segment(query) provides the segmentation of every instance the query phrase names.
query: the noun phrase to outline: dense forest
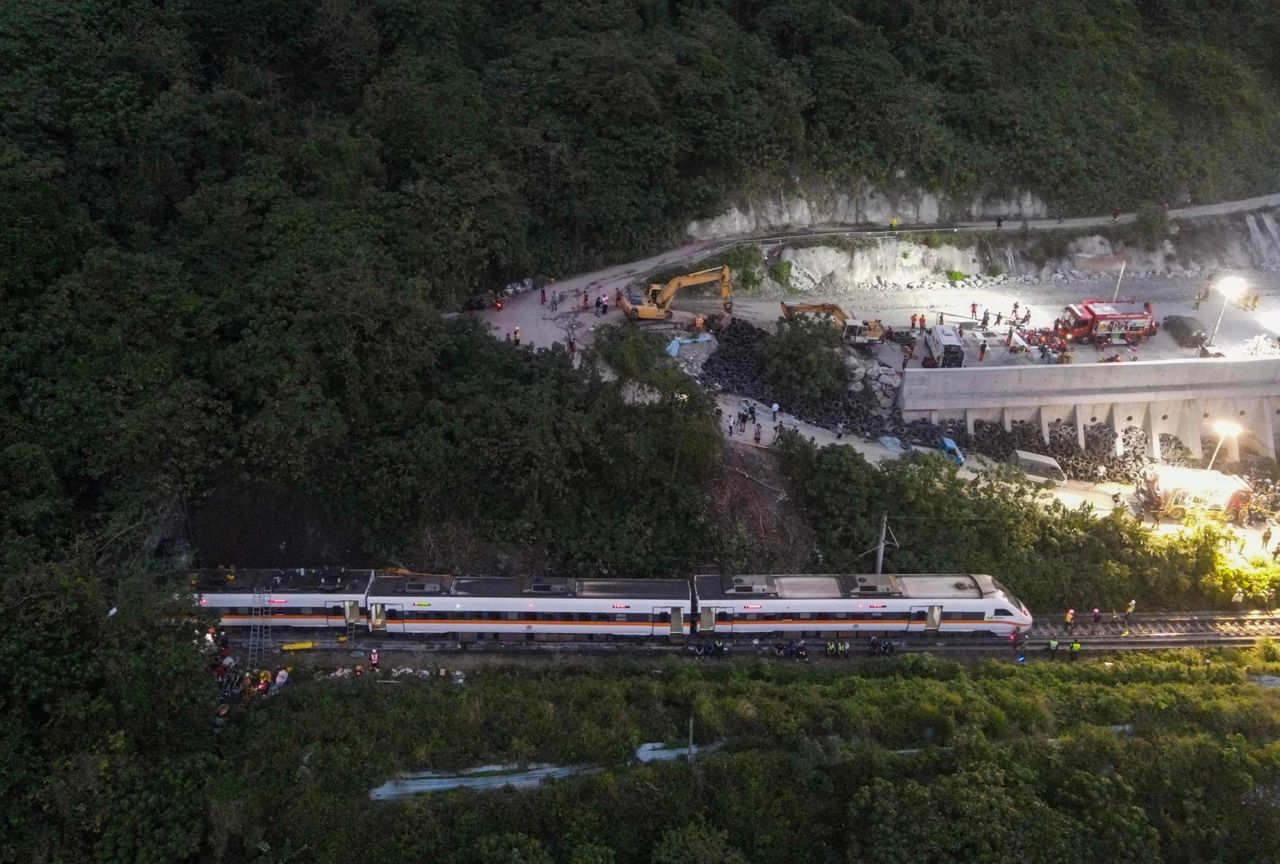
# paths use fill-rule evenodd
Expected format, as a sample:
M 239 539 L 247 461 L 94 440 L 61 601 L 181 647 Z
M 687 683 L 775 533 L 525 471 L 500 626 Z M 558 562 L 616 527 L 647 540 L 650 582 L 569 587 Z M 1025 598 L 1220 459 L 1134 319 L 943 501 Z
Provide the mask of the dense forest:
M 386 847 L 367 810 L 349 846 L 334 832 L 324 848 L 282 831 L 281 813 L 343 825 L 348 811 L 290 809 L 288 787 L 249 796 L 243 766 L 277 767 L 269 745 L 293 715 L 243 717 L 244 734 L 219 746 L 206 733 L 212 690 L 187 633 L 174 631 L 173 564 L 185 562 L 184 524 L 228 512 L 224 532 L 244 540 L 271 515 L 306 509 L 314 531 L 334 537 L 331 561 L 432 562 L 473 540 L 524 550 L 522 564 L 613 575 L 667 573 L 708 558 L 709 491 L 721 472 L 720 442 L 707 398 L 686 381 L 636 362 L 655 398 L 639 402 L 558 347 L 537 352 L 497 342 L 472 324 L 441 318 L 478 292 L 531 276 L 556 277 L 676 242 L 687 219 L 712 215 L 743 193 L 812 181 L 932 189 L 950 198 L 1027 189 L 1066 214 L 1189 195 L 1200 201 L 1271 191 L 1280 159 L 1280 23 L 1267 0 L 1033 0 L 868 0 L 846 4 L 809 0 L 580 0 L 543 4 L 487 0 L 223 0 L 11 0 L 0 5 L 0 580 L 0 861 L 354 860 L 374 848 L 391 860 L 421 860 L 417 813 L 401 811 Z M 1201 811 L 1256 777 L 1274 785 L 1274 752 L 1258 749 L 1273 727 L 1243 722 L 1274 706 L 1248 702 L 1213 728 L 1245 736 L 1224 750 L 1187 728 L 1141 752 L 1113 754 L 1124 779 L 1035 787 L 1025 771 L 1059 770 L 1064 750 L 1012 754 L 1017 771 L 994 778 L 958 756 L 912 766 L 900 788 L 840 785 L 838 826 L 856 809 L 901 834 L 901 811 L 929 805 L 928 778 L 1004 790 L 996 803 L 1067 798 L 1136 861 L 1152 837 L 1195 858 L 1219 839 Z M 674 769 L 562 787 L 490 828 L 452 802 L 442 822 L 481 860 L 613 861 L 604 851 L 555 846 L 549 813 L 592 798 L 621 812 L 645 794 L 652 812 L 693 814 L 642 834 L 610 833 L 624 860 L 665 861 L 702 847 L 705 861 L 763 860 L 778 843 L 724 830 L 780 831 L 786 814 L 760 823 L 723 798 L 695 799 Z M 1029 597 L 1052 603 L 1085 590 L 1100 603 L 1130 595 L 1190 602 L 1221 593 L 1214 535 L 1124 554 L 1078 589 L 1069 573 L 1142 538 L 1121 521 L 1091 527 L 1063 512 L 1016 521 L 1020 542 L 1043 536 L 1090 550 L 1057 562 L 1010 547 L 984 552 L 991 533 L 975 528 L 946 551 L 954 565 L 1025 566 Z M 865 486 L 865 465 L 795 447 L 786 458 L 795 484 L 829 471 L 854 485 L 817 487 L 802 500 L 829 563 L 849 562 L 866 541 L 865 509 L 885 502 Z M 722 756 L 711 770 L 725 788 L 780 789 L 794 775 L 790 752 Z M 791 715 L 725 695 L 708 717 L 775 711 L 782 731 L 864 731 L 847 716 Z M 811 798 L 885 756 L 860 752 L 802 774 L 813 787 L 787 804 L 812 818 Z M 927 464 L 891 474 L 903 513 L 923 501 L 922 485 L 957 483 Z M 580 756 L 587 747 L 514 747 L 505 727 L 476 736 L 485 754 Z M 323 756 L 286 764 L 306 790 L 349 776 Z M 852 829 L 813 836 L 813 846 L 879 861 Z M 1216 785 L 1203 801 L 1187 800 L 1166 765 L 1189 765 Z M 897 554 L 904 566 L 942 564 L 933 529 Z M 633 735 L 664 735 L 696 694 Z M 637 684 L 625 708 L 639 716 L 656 697 Z M 1022 499 L 989 491 L 993 507 L 1012 518 Z M 426 727 L 449 717 L 431 695 L 421 706 Z M 268 523 L 261 556 L 293 529 Z M 986 735 L 1008 720 L 984 714 Z
M 198 507 L 205 493 L 249 480 L 307 490 L 337 512 L 376 511 L 354 544 L 363 551 L 395 549 L 417 484 L 455 482 L 466 465 L 479 477 L 522 476 L 530 452 L 517 440 L 444 451 L 494 419 L 459 420 L 452 412 L 467 381 L 509 375 L 492 399 L 530 395 L 528 372 L 443 336 L 435 313 L 515 277 L 559 275 L 670 242 L 686 219 L 713 214 L 739 192 L 808 177 L 932 188 L 955 196 L 1029 188 L 1066 212 L 1191 194 L 1200 199 L 1268 191 L 1280 161 L 1280 25 L 1267 2 L 1059 0 L 1017 4 L 963 0 L 696 2 L 633 0 L 535 5 L 501 2 L 123 2 L 10 2 L 0 19 L 0 461 L 0 533 L 9 561 L 38 560 L 86 531 L 131 540 L 156 507 Z M 511 523 L 508 509 L 484 495 L 447 514 L 455 498 L 410 510 L 409 521 L 486 512 Z M 537 449 L 564 454 L 569 415 Z M 584 463 L 549 481 L 603 476 Z

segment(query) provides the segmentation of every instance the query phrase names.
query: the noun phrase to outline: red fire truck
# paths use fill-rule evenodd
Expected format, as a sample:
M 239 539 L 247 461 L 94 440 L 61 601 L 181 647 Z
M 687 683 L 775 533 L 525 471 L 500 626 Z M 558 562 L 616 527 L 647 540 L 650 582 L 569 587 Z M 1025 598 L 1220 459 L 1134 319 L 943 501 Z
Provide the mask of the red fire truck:
M 1086 300 L 1076 304 L 1068 305 L 1057 324 L 1057 333 L 1064 339 L 1072 343 L 1123 344 L 1142 341 L 1155 334 L 1158 326 L 1150 302 L 1139 304 L 1125 300 L 1120 301 Z

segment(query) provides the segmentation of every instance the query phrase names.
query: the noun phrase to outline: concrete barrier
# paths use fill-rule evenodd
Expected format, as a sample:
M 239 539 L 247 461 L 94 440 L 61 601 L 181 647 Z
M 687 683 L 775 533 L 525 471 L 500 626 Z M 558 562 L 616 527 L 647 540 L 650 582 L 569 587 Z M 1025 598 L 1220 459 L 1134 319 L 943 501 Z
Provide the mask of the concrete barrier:
M 1000 368 L 906 369 L 897 402 L 906 419 L 964 419 L 971 432 L 976 419 L 999 422 L 1007 429 L 1016 419 L 1036 422 L 1046 440 L 1051 421 L 1074 419 L 1078 440 L 1083 447 L 1085 426 L 1097 423 L 1110 424 L 1119 432 L 1132 425 L 1147 431 L 1153 456 L 1158 455 L 1160 433 L 1176 435 L 1199 457 L 1206 437 L 1216 444 L 1212 421 L 1229 418 L 1245 428 L 1242 437 L 1275 458 L 1274 416 L 1280 412 L 1280 358 L 1240 359 L 1206 359 Z M 1238 439 L 1223 443 L 1226 458 L 1238 458 Z

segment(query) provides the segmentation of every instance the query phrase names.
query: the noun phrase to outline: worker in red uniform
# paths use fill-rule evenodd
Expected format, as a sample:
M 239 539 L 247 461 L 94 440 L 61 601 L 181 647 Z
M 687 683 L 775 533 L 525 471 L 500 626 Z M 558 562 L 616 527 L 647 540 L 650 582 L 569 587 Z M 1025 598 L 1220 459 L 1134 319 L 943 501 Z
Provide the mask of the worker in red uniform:
M 911 330 L 914 332 L 917 326 L 917 319 L 918 321 L 917 315 L 913 313 L 911 316 Z

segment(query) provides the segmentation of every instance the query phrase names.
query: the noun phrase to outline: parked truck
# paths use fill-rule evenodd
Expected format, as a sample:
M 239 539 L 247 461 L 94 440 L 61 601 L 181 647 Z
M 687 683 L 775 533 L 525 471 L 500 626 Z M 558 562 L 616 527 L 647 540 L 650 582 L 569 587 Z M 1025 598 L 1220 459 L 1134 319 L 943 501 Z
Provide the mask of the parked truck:
M 1148 339 L 1157 332 L 1158 327 L 1151 304 L 1147 302 L 1140 304 L 1125 300 L 1118 301 L 1086 300 L 1065 307 L 1063 316 L 1057 320 L 1056 333 L 1065 341 L 1078 344 L 1131 344 Z

